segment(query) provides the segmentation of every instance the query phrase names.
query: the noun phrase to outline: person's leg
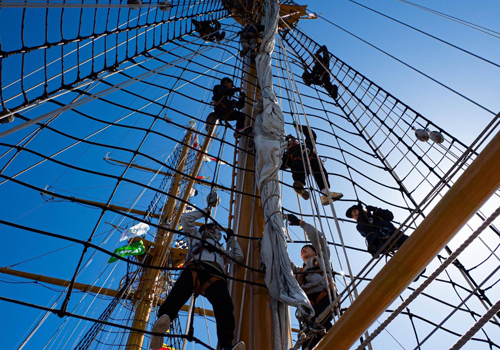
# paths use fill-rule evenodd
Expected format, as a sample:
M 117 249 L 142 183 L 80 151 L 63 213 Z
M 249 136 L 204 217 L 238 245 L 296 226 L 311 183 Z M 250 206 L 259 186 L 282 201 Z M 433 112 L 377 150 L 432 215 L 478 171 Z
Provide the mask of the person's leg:
M 321 161 L 316 156 L 311 158 L 310 161 L 313 176 L 320 189 L 321 190 L 325 189 L 329 190 L 330 186 L 328 179 L 328 174 Z M 326 180 L 326 184 L 325 186 L 325 181 L 323 181 L 323 179 L 322 170 Z
M 190 298 L 194 288 L 193 283 L 193 278 L 191 270 L 185 269 L 181 274 L 172 288 L 172 289 L 162 305 L 160 307 L 158 311 L 158 316 L 163 316 L 161 315 L 167 314 L 170 318 L 171 321 L 176 318 L 179 310 Z
M 305 187 L 306 181 L 306 174 L 304 170 L 304 165 L 302 161 L 303 160 L 295 160 L 291 163 L 291 167 L 292 177 L 294 181 L 302 183 Z
M 239 111 L 232 111 L 234 112 L 230 113 L 227 119 L 229 120 L 227 121 L 236 121 L 236 127 L 235 125 L 236 130 L 240 130 L 244 128 L 246 117 L 247 116 L 243 113 Z
M 232 346 L 232 342 L 234 337 L 235 321 L 233 312 L 234 308 L 231 298 L 229 294 L 226 282 L 222 280 L 218 280 L 205 290 L 205 295 L 206 297 L 212 305 L 216 322 L 218 340 L 221 348 L 222 349 Z
M 167 332 L 170 327 L 171 321 L 177 317 L 178 312 L 191 296 L 193 291 L 193 276 L 191 270 L 184 270 L 179 277 L 173 287 L 165 301 L 160 307 L 158 311 L 158 318 L 153 327 L 153 332 L 163 334 L 161 335 L 153 335 L 151 339 L 150 348 L 153 349 L 161 349 L 163 343 L 164 333 Z

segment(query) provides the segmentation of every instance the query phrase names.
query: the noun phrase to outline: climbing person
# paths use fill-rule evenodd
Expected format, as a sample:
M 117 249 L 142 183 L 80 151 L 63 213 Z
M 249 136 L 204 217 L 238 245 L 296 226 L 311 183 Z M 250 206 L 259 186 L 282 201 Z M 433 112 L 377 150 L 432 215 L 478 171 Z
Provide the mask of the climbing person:
M 199 21 L 192 19 L 192 23 L 195 27 L 195 31 L 198 32 L 199 36 L 206 41 L 212 42 L 216 41 L 220 42 L 225 38 L 226 32 L 220 32 L 221 27 L 220 23 L 216 20 Z
M 382 246 L 394 235 L 397 229 L 391 222 L 394 218 L 393 214 L 390 210 L 378 208 L 373 206 L 367 205 L 365 210 L 360 202 L 359 204 L 351 206 L 346 212 L 346 217 L 353 219 L 357 222 L 356 228 L 361 235 L 366 239 L 367 249 L 370 254 L 375 258 L 378 258 L 380 254 L 388 254 L 395 251 L 401 247 L 408 237 L 407 235 L 403 234 L 395 241 L 392 247 L 388 247 L 383 251 L 381 251 Z
M 209 116 L 207 122 L 213 123 L 217 120 L 221 121 L 224 120 L 226 126 L 230 126 L 228 121 L 236 121 L 234 137 L 238 138 L 245 135 L 249 135 L 253 129 L 251 126 L 245 126 L 246 115 L 238 110 L 244 108 L 246 94 L 240 90 L 242 89 L 234 87 L 233 82 L 229 77 L 225 77 L 221 80 L 220 85 L 215 85 L 213 89 L 213 95 L 212 99 L 215 106 L 214 109 L 214 113 Z M 238 100 L 231 99 L 237 91 L 241 93 Z
M 321 203 L 325 206 L 329 204 L 329 195 L 333 201 L 343 198 L 343 193 L 333 192 L 329 192 L 330 184 L 328 178 L 328 174 L 321 160 L 315 151 L 311 138 L 311 133 L 315 143 L 317 137 L 315 132 L 306 126 L 297 126 L 294 121 L 294 125 L 298 131 L 304 134 L 305 140 L 305 144 L 301 144 L 296 138 L 291 135 L 287 135 L 288 141 L 288 145 L 283 155 L 281 170 L 290 168 L 292 173 L 292 177 L 294 181 L 293 186 L 294 191 L 307 201 L 310 197 L 309 191 L 305 189 L 306 179 L 306 175 L 310 174 L 309 164 L 310 166 L 312 170 L 312 174 L 321 192 Z M 326 182 L 323 181 L 323 172 Z M 305 161 L 309 158 L 309 163 Z
M 333 313 L 337 314 L 340 307 L 335 305 L 330 314 L 323 319 L 322 326 L 315 324 L 316 318 L 324 312 L 330 305 L 330 300 L 333 301 L 337 297 L 336 288 L 333 284 L 332 268 L 330 258 L 330 252 L 326 238 L 322 232 L 318 230 L 313 226 L 299 219 L 294 214 L 287 214 L 286 217 L 290 226 L 299 226 L 303 229 L 311 243 L 303 246 L 300 253 L 303 261 L 303 266 L 301 267 L 291 263 L 292 269 L 301 287 L 306 294 L 315 312 L 312 322 L 314 330 L 312 339 L 304 344 L 303 349 L 312 349 L 332 326 Z
M 242 47 L 240 53 L 240 57 L 245 57 L 250 50 L 250 56 L 253 60 L 257 56 L 259 40 L 260 37 L 265 28 L 263 24 L 250 23 L 245 26 L 243 30 L 239 32 L 240 36 L 240 43 Z
M 153 327 L 153 332 L 163 334 L 169 330 L 171 322 L 176 318 L 179 310 L 188 300 L 192 293 L 205 296 L 212 305 L 216 322 L 218 340 L 221 350 L 245 350 L 245 344 L 241 341 L 232 346 L 234 336 L 235 320 L 233 313 L 234 308 L 226 283 L 225 264 L 235 261 L 243 262 L 243 254 L 240 246 L 234 238 L 234 232 L 230 229 L 226 230 L 226 240 L 229 251 L 225 252 L 220 241 L 222 237 L 221 228 L 215 223 L 203 224 L 198 230 L 195 224 L 195 220 L 209 215 L 212 203 L 203 211 L 194 211 L 182 214 L 181 221 L 188 245 L 188 254 L 186 266 L 158 311 L 158 319 Z M 161 349 L 163 345 L 163 336 L 153 335 L 150 345 L 151 349 Z M 227 262 L 226 255 L 230 258 Z
M 313 72 L 309 73 L 306 67 L 302 77 L 304 82 L 308 86 L 312 85 L 311 84 L 324 86 L 330 96 L 334 99 L 338 99 L 338 86 L 331 83 L 330 72 L 329 73 L 330 55 L 326 46 L 323 45 L 315 54 L 313 57 L 313 66 L 312 71 Z

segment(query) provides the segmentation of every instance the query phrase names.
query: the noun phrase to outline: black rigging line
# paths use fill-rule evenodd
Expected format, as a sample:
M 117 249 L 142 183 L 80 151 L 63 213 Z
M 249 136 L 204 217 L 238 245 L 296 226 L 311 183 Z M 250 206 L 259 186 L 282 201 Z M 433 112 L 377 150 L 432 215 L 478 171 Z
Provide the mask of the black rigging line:
M 416 31 L 431 38 L 465 53 L 483 61 L 492 65 L 500 69 L 500 65 L 485 58 L 471 52 L 451 43 L 437 37 L 405 23 L 382 13 L 365 5 L 364 5 L 353 0 L 346 0 L 357 5 L 373 12 L 382 16 L 398 23 Z
M 406 4 L 433 14 L 455 22 L 473 29 L 484 33 L 494 37 L 500 39 L 500 33 L 482 26 L 476 24 L 471 22 L 467 21 L 461 19 L 429 8 L 421 5 L 416 4 L 412 2 L 403 0 L 394 0 Z
M 496 113 L 475 101 L 441 82 L 434 78 L 403 61 L 385 51 L 354 34 L 336 24 L 320 15 L 317 16 L 330 24 L 352 36 L 373 48 L 381 52 L 390 57 L 409 68 L 420 74 L 441 86 L 453 93 L 475 105 L 480 108 L 488 112 L 493 115 L 496 115 Z

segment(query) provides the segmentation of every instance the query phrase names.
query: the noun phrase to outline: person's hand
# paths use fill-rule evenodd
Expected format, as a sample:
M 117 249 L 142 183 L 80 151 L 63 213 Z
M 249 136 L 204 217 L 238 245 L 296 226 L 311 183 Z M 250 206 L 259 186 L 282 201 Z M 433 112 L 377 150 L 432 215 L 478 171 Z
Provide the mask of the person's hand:
M 377 209 L 376 207 L 369 205 L 366 206 L 367 211 L 371 212 L 375 212 Z
M 295 215 L 291 214 L 287 214 L 287 218 L 291 226 L 298 226 L 300 225 L 300 221 Z
M 232 229 L 228 228 L 226 231 L 226 233 L 225 240 L 228 241 L 232 238 L 234 237 L 234 231 Z

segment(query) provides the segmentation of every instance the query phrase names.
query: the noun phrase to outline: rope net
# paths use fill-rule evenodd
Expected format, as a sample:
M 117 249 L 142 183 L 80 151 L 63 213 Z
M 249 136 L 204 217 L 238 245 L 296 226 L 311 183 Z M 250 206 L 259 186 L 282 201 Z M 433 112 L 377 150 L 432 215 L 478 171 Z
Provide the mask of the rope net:
M 242 78 L 250 61 L 239 58 L 239 24 L 229 16 L 245 18 L 250 10 L 239 5 L 229 10 L 219 1 L 170 1 L 172 7 L 164 12 L 157 3 L 145 3 L 136 10 L 118 1 L 68 1 L 45 7 L 1 8 L 0 19 L 11 18 L 12 26 L 1 28 L 0 67 L 2 109 L 0 131 L 0 190 L 3 195 L 0 232 L 11 248 L 2 257 L 0 266 L 57 278 L 67 282 L 63 287 L 41 279 L 29 280 L 5 274 L 0 275 L 2 305 L 10 312 L 23 313 L 22 322 L 12 322 L 23 332 L 12 341 L 12 347 L 31 342 L 46 348 L 110 349 L 123 348 L 131 332 L 137 331 L 132 320 L 141 300 L 151 303 L 143 349 L 148 346 L 155 314 L 183 267 L 175 254 L 166 253 L 158 264 L 147 258 L 120 258 L 114 265 L 107 262 L 115 249 L 125 244 L 119 241 L 122 231 L 142 221 L 151 226 L 144 239 L 153 242 L 159 236 L 167 237 L 168 245 L 182 249 L 186 237 L 178 223 L 183 211 L 204 209 L 206 195 L 216 190 L 222 201 L 211 217 L 223 227 L 236 227 L 234 197 L 239 196 L 260 200 L 254 187 L 250 192 L 236 190 L 234 175 L 255 176 L 240 157 L 254 156 L 245 139 L 234 140 L 233 129 L 205 124 L 211 110 L 212 88 L 226 75 L 238 86 L 258 87 Z M 290 169 L 279 174 L 284 213 L 294 213 L 327 235 L 341 308 L 346 309 L 384 264 L 384 258 L 372 259 L 352 220 L 343 216 L 346 209 L 359 202 L 391 210 L 405 234 L 410 235 L 448 189 L 476 157 L 484 141 L 498 126 L 494 124 L 471 148 L 379 86 L 330 52 L 329 66 L 331 82 L 339 87 L 336 101 L 322 85 L 305 85 L 302 76 L 307 66 L 310 70 L 321 46 L 296 26 L 284 24 L 278 35 L 272 59 L 273 85 L 285 118 L 285 131 L 303 140 L 291 123 L 310 127 L 317 135 L 315 146 L 331 183 L 330 190 L 344 193 L 343 199 L 322 207 L 320 189 L 311 177 L 306 184 L 312 195 L 308 202 L 294 194 Z M 499 243 L 498 220 L 491 222 L 472 244 L 424 290 L 372 342 L 373 347 L 416 349 L 437 344 L 451 346 L 499 299 L 498 247 Z M 216 349 L 215 320 L 198 310 L 194 314 L 193 335 L 185 325 L 191 314 L 187 306 L 164 339 L 167 346 L 180 350 L 189 338 L 201 347 Z M 420 281 L 425 280 L 499 205 L 498 191 L 426 270 Z M 469 341 L 473 349 L 500 348 L 498 316 L 494 316 Z M 203 40 L 195 30 L 192 20 L 219 20 L 226 37 L 219 41 Z M 302 230 L 288 226 L 290 259 L 301 265 L 298 251 L 305 242 Z M 144 289 L 144 273 L 159 271 L 152 292 Z M 230 284 L 251 284 L 258 289 L 267 287 L 248 278 L 237 279 L 229 275 Z M 429 130 L 437 141 L 419 141 L 414 129 Z M 237 266 L 262 275 L 260 267 L 244 262 Z M 195 307 L 210 310 L 210 304 L 198 297 Z M 405 298 L 418 287 L 412 283 L 400 297 Z M 210 144 L 205 152 L 200 145 L 210 136 Z M 204 158 L 200 171 L 194 171 L 199 157 Z M 79 289 L 78 282 L 96 289 Z M 169 205 L 173 216 L 162 215 Z M 292 328 L 300 327 L 292 316 Z M 6 41 L 5 32 L 15 33 Z M 396 301 L 387 314 L 400 305 Z M 257 102 L 247 97 L 247 105 Z M 106 288 L 121 294 L 106 293 Z

